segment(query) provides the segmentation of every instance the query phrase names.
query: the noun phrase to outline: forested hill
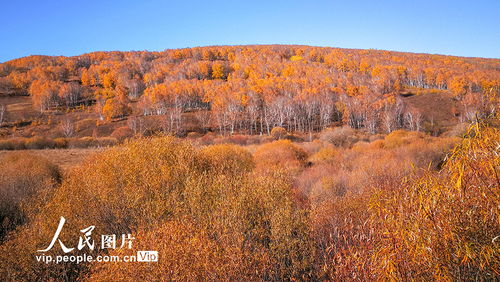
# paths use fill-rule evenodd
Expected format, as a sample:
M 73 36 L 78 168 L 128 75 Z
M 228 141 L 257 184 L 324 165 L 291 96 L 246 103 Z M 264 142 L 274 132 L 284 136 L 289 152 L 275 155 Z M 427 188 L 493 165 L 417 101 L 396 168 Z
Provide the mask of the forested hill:
M 167 130 L 174 131 L 182 128 L 182 113 L 209 110 L 214 128 L 224 133 L 240 130 L 252 133 L 266 131 L 275 126 L 303 132 L 318 130 L 335 123 L 344 124 L 374 132 L 389 132 L 398 128 L 419 129 L 440 114 L 427 112 L 437 105 L 421 106 L 445 100 L 436 98 L 408 103 L 403 101 L 405 97 L 434 94 L 449 98 L 453 101 L 446 106 L 456 119 L 462 121 L 493 113 L 500 83 L 500 59 L 472 58 L 375 50 L 362 50 L 286 45 L 259 45 L 255 46 L 219 46 L 166 50 L 162 52 L 97 52 L 71 57 L 29 56 L 0 64 L 0 96 L 31 95 L 34 109 L 43 113 L 56 109 L 73 109 L 81 104 L 92 108 L 94 113 L 103 121 L 130 116 L 169 115 Z

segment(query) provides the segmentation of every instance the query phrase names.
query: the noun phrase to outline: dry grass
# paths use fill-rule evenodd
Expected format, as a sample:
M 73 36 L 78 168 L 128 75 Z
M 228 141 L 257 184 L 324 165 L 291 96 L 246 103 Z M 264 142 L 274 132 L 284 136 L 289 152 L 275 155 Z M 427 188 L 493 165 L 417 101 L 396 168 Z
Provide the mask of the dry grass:
M 31 97 L 25 96 L 0 96 L 0 103 L 7 105 L 7 110 L 9 114 L 8 121 L 13 121 L 26 120 L 31 119 L 39 115 L 39 113 L 33 109 L 32 104 Z
M 427 122 L 428 123 L 432 121 L 440 127 L 449 127 L 458 123 L 458 119 L 453 115 L 453 108 L 459 108 L 460 106 L 453 98 L 451 94 L 445 91 L 440 91 L 432 90 L 430 91 L 423 91 L 424 93 L 404 98 L 404 100 L 410 107 L 418 109 L 422 114 Z
M 52 163 L 59 166 L 63 171 L 67 172 L 72 168 L 80 164 L 89 156 L 95 153 L 100 152 L 104 150 L 103 148 L 84 148 L 82 149 L 76 148 L 74 149 L 54 149 L 32 150 L 23 150 L 31 154 L 44 157 Z M 8 154 L 12 154 L 14 152 L 6 151 L 0 151 L 0 157 Z

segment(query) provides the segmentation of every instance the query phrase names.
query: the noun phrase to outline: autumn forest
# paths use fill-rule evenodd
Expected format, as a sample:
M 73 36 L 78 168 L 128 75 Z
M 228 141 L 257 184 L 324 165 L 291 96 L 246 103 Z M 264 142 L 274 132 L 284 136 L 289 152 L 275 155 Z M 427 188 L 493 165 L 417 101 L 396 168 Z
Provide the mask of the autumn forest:
M 73 57 L 31 56 L 0 63 L 0 281 L 48 280 L 129 281 L 202 281 L 209 280 L 332 281 L 415 280 L 494 281 L 500 277 L 500 217 L 498 103 L 500 88 L 500 59 L 473 58 L 365 49 L 348 49 L 291 45 L 245 45 L 170 49 L 160 52 L 94 52 Z M 43 255 L 54 257 L 65 253 L 64 245 L 76 248 L 70 254 L 123 257 L 145 250 L 158 251 L 158 262 L 75 262 L 48 263 L 37 261 L 36 255 L 48 245 L 63 216 L 65 225 L 54 247 Z M 98 241 L 100 234 L 133 234 L 133 248 L 81 247 L 84 228 L 94 226 L 92 237 Z

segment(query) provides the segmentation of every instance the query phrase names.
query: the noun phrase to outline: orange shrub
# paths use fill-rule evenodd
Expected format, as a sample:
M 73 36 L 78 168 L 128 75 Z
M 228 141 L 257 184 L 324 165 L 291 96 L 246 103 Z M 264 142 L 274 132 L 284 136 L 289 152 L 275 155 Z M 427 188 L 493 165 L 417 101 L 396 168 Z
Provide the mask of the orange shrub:
M 432 170 L 416 171 L 409 177 L 388 175 L 389 168 L 370 162 L 363 166 L 373 176 L 362 178 L 365 188 L 359 193 L 348 192 L 342 197 L 324 197 L 312 204 L 311 216 L 317 249 L 317 264 L 323 265 L 317 276 L 327 280 L 456 280 L 493 279 L 498 276 L 499 262 L 495 238 L 500 231 L 497 220 L 500 215 L 497 206 L 500 200 L 498 193 L 497 169 L 499 160 L 496 153 L 498 130 L 493 128 L 475 130 L 455 148 L 440 172 Z M 412 142 L 400 132 L 395 134 L 400 136 L 392 149 L 377 149 L 381 155 L 374 158 L 383 159 L 383 154 L 397 154 L 389 158 L 395 161 L 390 167 L 401 167 L 399 156 L 407 160 L 412 158 L 403 154 L 404 147 L 411 147 Z M 438 142 L 429 146 L 446 147 L 452 140 L 444 139 L 443 143 Z M 366 145 L 355 149 L 365 154 L 370 146 Z M 335 184 L 339 175 L 335 174 L 332 179 Z M 416 142 L 418 146 L 422 145 L 419 137 Z M 355 164 L 351 173 L 358 171 Z M 355 160 L 365 164 L 358 156 Z
M 117 145 L 119 142 L 116 138 L 112 137 L 98 137 L 100 138 L 95 138 L 96 143 L 96 147 L 109 147 Z
M 331 146 L 326 146 L 322 148 L 316 153 L 309 158 L 310 161 L 315 162 L 334 162 L 339 154 L 339 150 L 334 147 L 330 145 Z
M 133 267 L 117 263 L 96 264 L 92 271 L 91 279 L 99 281 L 112 280 L 140 280 L 151 281 L 160 278 L 165 280 L 176 281 L 229 280 L 257 280 L 262 270 L 268 262 L 268 258 L 264 257 L 259 264 L 242 257 L 249 257 L 250 253 L 244 254 L 240 248 L 226 248 L 212 238 L 205 230 L 198 228 L 187 220 L 183 221 L 168 221 L 150 232 L 142 231 L 137 236 L 137 249 L 149 249 L 153 248 L 158 251 L 159 259 L 157 263 L 134 263 Z M 135 253 L 117 250 L 110 253 L 110 255 L 135 255 Z
M 417 177 L 409 181 L 399 190 L 392 193 L 378 192 L 372 200 L 371 208 L 374 216 L 374 225 L 379 226 L 381 233 L 386 234 L 376 246 L 374 260 L 374 273 L 381 279 L 391 278 L 400 279 L 411 277 L 417 279 L 458 280 L 456 279 L 473 280 L 481 277 L 487 280 L 499 276 L 500 262 L 498 255 L 498 246 L 494 239 L 500 231 L 498 220 L 500 213 L 498 206 L 500 199 L 498 192 L 498 130 L 494 128 L 480 129 L 478 125 L 469 132 L 469 137 L 456 147 L 440 174 L 428 173 L 421 177 Z
M 239 174 L 252 171 L 254 164 L 252 155 L 245 149 L 236 145 L 222 144 L 220 145 L 213 145 L 203 148 L 200 152 L 200 156 L 202 159 L 202 165 L 212 173 L 215 174 L 228 173 L 236 177 Z
M 26 221 L 26 211 L 35 209 L 34 205 L 40 200 L 34 197 L 42 198 L 43 190 L 53 188 L 58 182 L 61 176 L 58 167 L 41 157 L 23 152 L 8 153 L 0 158 L 0 240 L 0 242 L 7 232 Z M 22 207 L 23 202 L 32 206 Z
M 325 143 L 317 139 L 310 142 L 303 142 L 296 145 L 298 145 L 303 149 L 310 155 L 312 155 L 316 153 L 321 150 Z
M 54 140 L 55 144 L 55 148 L 67 148 L 68 144 L 68 139 L 64 138 L 55 138 Z
M 384 147 L 390 149 L 410 144 L 418 140 L 421 140 L 431 138 L 423 133 L 411 131 L 401 130 L 397 130 L 392 132 L 386 136 L 383 143 Z
M 275 127 L 271 130 L 270 135 L 275 139 L 273 140 L 278 140 L 283 139 L 287 134 L 287 130 L 282 127 Z
M 93 129 L 95 127 L 99 125 L 97 123 L 100 121 L 95 119 L 90 118 L 86 118 L 86 119 L 79 120 L 75 122 L 75 128 L 76 132 L 80 132 L 80 131 Z
M 48 238 L 52 236 L 61 215 L 66 217 L 65 231 L 59 238 L 64 242 L 74 242 L 83 226 L 93 225 L 102 234 L 139 233 L 140 238 L 145 238 L 141 245 L 146 249 L 157 249 L 164 255 L 162 264 L 176 266 L 176 259 L 187 262 L 174 277 L 200 279 L 214 277 L 224 279 L 305 279 L 313 277 L 313 250 L 306 213 L 296 205 L 291 184 L 286 174 L 274 171 L 268 176 L 255 175 L 251 172 L 253 165 L 251 155 L 242 148 L 232 145 L 210 146 L 199 151 L 186 142 L 172 137 L 161 137 L 136 140 L 103 152 L 89 159 L 81 166 L 74 169 L 46 206 L 37 214 L 33 216 L 32 222 L 0 247 L 0 276 L 16 280 L 31 280 L 37 277 L 57 279 L 63 276 L 70 280 L 81 278 L 89 271 L 90 264 L 33 264 L 32 250 L 43 248 Z M 95 268 L 95 277 L 124 277 L 130 273 L 136 273 L 133 277 L 153 279 L 150 266 L 138 269 L 135 264 Z M 158 246 L 156 238 L 160 235 L 165 237 L 164 245 Z M 62 250 L 54 247 L 48 254 L 57 256 Z M 199 246 L 204 246 L 211 251 L 200 253 Z M 84 251 L 75 251 L 76 256 Z
M 370 267 L 372 261 L 370 257 L 372 253 L 372 245 L 379 234 L 375 234 L 373 229 L 368 224 L 370 215 L 367 208 L 370 196 L 369 192 L 359 194 L 357 193 L 349 193 L 343 197 L 335 197 L 322 202 L 311 210 L 312 232 L 315 239 L 317 249 L 316 254 L 316 265 L 320 265 L 317 275 L 321 280 L 348 281 L 354 280 L 369 281 L 374 280 Z
M 30 225 L 0 247 L 0 276 L 16 280 L 30 280 L 40 277 L 57 279 L 63 275 L 69 279 L 75 279 L 89 267 L 85 264 L 76 265 L 71 263 L 53 264 L 33 264 L 32 250 L 43 248 L 48 238 L 52 237 L 61 216 L 66 218 L 65 231 L 61 235 L 60 239 L 65 242 L 74 242 L 82 226 L 94 225 L 103 234 L 118 234 L 129 233 L 140 225 L 145 227 L 157 224 L 168 214 L 174 214 L 183 206 L 178 204 L 183 185 L 186 181 L 190 165 L 194 155 L 192 148 L 172 138 L 143 139 L 138 142 L 131 143 L 124 147 L 111 149 L 91 158 L 87 162 L 71 171 L 70 175 L 55 193 L 52 199 L 39 214 L 35 215 Z M 61 248 L 53 248 L 48 254 L 55 255 L 61 253 Z M 12 253 L 19 254 L 14 258 L 8 257 Z M 18 263 L 25 266 L 17 269 Z M 72 252 L 77 255 L 82 252 Z
M 456 137 L 460 137 L 464 136 L 467 132 L 469 125 L 466 123 L 459 123 L 454 126 L 449 130 L 444 133 L 443 132 L 443 136 Z
M 285 168 L 291 171 L 297 171 L 306 164 L 307 154 L 304 150 L 288 140 L 280 140 L 262 145 L 255 151 L 254 156 L 258 169 L 263 171 L 275 169 L 277 167 Z

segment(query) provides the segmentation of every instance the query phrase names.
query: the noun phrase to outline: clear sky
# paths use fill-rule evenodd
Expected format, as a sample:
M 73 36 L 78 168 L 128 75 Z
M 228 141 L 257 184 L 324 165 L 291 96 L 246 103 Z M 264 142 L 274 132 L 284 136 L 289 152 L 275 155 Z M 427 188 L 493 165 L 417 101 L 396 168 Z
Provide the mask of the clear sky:
M 480 57 L 500 58 L 500 0 L 454 1 L 450 0 L 416 1 L 407 0 L 393 1 L 376 0 L 370 1 L 338 1 L 290 0 L 276 1 L 268 0 L 226 1 L 210 0 L 206 1 L 112 0 L 108 1 L 0 0 L 0 62 L 33 54 L 70 56 L 95 51 L 126 50 L 146 50 L 155 51 L 174 48 L 217 45 L 264 44 L 297 44 L 351 48 L 367 48 Z

